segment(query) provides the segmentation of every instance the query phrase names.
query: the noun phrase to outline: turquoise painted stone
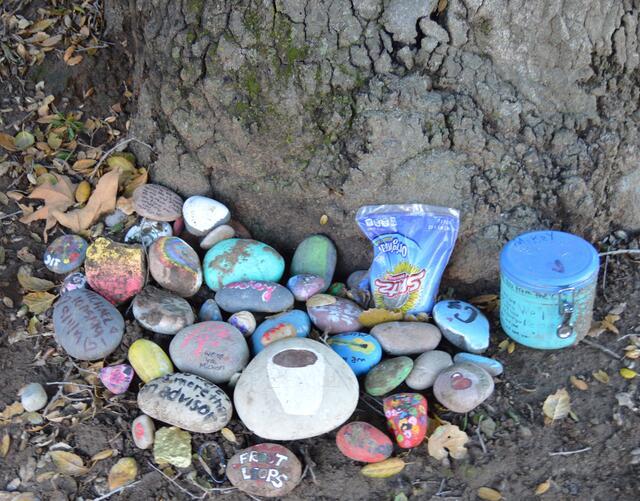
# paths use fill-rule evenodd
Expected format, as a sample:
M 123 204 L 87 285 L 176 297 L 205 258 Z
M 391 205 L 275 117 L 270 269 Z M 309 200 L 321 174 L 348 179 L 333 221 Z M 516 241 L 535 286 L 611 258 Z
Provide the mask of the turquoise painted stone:
M 218 290 L 228 284 L 241 281 L 256 280 L 278 282 L 282 277 L 285 265 L 283 257 L 273 248 L 263 243 L 254 240 L 233 238 L 221 241 L 212 247 L 206 254 L 204 260 L 204 275 L 207 286 L 214 291 Z
M 460 363 L 465 362 L 482 367 L 493 376 L 497 376 L 503 373 L 504 369 L 503 365 L 498 361 L 494 359 L 475 354 L 462 352 L 455 355 L 453 359 L 454 363 Z
M 365 388 L 368 393 L 373 396 L 380 396 L 390 392 L 401 384 L 407 378 L 413 367 L 413 360 L 406 356 L 401 356 L 385 360 L 370 370 L 365 379 Z
M 307 274 L 316 275 L 322 277 L 325 285 L 321 292 L 324 292 L 331 284 L 336 265 L 337 257 L 337 251 L 335 245 L 327 236 L 317 234 L 306 238 L 297 247 L 291 262 L 291 274 L 296 275 Z
M 251 342 L 255 355 L 261 351 L 268 345 L 280 339 L 288 337 L 307 337 L 310 331 L 311 323 L 308 315 L 304 312 L 300 310 L 293 310 L 288 312 L 284 313 L 268 318 L 257 327 L 251 338 Z
M 358 377 L 367 373 L 376 365 L 380 362 L 382 355 L 382 349 L 380 343 L 372 336 L 368 334 L 359 332 L 351 332 L 335 335 L 328 339 L 329 346 L 340 356 L 344 359 Z

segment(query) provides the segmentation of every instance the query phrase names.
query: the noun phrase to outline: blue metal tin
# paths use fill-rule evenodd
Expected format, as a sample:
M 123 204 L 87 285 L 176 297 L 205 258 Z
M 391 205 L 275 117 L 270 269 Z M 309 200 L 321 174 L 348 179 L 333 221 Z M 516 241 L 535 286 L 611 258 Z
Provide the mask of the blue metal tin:
M 500 257 L 501 279 L 500 317 L 502 327 L 509 337 L 520 344 L 539 349 L 557 349 L 569 346 L 586 335 L 591 325 L 599 265 L 599 255 L 592 245 L 578 236 L 558 231 L 537 231 L 520 235 L 504 247 Z

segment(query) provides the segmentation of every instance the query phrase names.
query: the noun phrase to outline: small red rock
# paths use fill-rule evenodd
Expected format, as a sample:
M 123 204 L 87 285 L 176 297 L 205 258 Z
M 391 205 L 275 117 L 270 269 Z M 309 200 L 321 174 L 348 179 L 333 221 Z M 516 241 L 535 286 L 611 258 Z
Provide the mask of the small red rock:
M 421 394 L 415 393 L 398 393 L 385 398 L 383 402 L 385 415 L 390 430 L 393 434 L 399 446 L 403 448 L 410 448 L 418 446 L 425 438 L 427 427 L 427 401 Z
M 356 421 L 344 425 L 338 432 L 336 439 L 337 448 L 347 457 L 354 460 L 363 462 L 372 463 L 380 462 L 390 457 L 393 450 L 393 444 L 387 435 L 368 423 Z

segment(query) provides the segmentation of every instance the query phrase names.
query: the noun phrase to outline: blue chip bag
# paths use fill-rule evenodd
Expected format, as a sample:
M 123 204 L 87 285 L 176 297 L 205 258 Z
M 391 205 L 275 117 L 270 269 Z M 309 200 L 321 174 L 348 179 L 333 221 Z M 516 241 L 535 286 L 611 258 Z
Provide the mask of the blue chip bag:
M 431 312 L 443 272 L 448 262 L 456 240 L 459 228 L 459 210 L 420 204 L 403 204 L 401 205 L 374 205 L 361 207 L 357 212 L 356 221 L 363 232 L 372 242 L 374 247 L 374 257 L 370 270 L 370 286 L 376 307 L 391 310 L 400 310 L 406 313 Z

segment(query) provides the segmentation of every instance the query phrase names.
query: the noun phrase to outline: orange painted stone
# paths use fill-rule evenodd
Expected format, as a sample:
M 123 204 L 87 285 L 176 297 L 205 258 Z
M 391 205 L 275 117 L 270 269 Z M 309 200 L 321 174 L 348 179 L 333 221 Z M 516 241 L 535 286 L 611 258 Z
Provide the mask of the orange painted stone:
M 398 444 L 401 448 L 412 448 L 418 446 L 424 439 L 426 435 L 427 425 L 427 401 L 421 394 L 415 393 L 397 393 L 384 399 L 383 403 L 385 416 L 387 420 L 388 427 L 393 434 Z
M 336 438 L 336 444 L 340 451 L 348 458 L 358 461 L 370 463 L 380 462 L 390 457 L 393 451 L 393 444 L 387 435 L 368 423 L 357 421 L 344 425 L 338 432 Z

